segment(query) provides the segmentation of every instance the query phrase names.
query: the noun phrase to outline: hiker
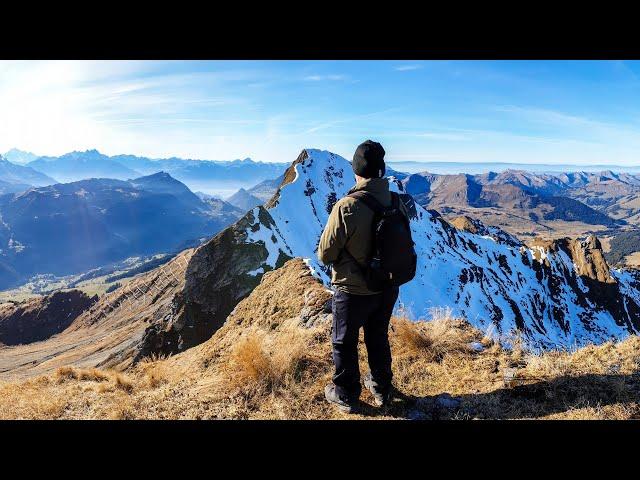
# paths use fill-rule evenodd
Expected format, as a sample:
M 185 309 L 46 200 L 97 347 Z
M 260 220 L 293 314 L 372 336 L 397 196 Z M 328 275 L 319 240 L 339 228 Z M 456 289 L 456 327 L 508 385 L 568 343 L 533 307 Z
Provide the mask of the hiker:
M 391 315 L 399 293 L 398 286 L 415 276 L 416 258 L 410 231 L 407 209 L 398 194 L 390 192 L 388 179 L 383 177 L 385 172 L 384 149 L 379 143 L 367 140 L 356 148 L 352 163 L 356 184 L 347 195 L 335 204 L 320 239 L 317 254 L 322 263 L 332 266 L 333 304 L 332 342 L 335 371 L 332 382 L 325 387 L 325 399 L 345 412 L 352 413 L 357 407 L 361 390 L 357 348 L 360 328 L 363 327 L 370 371 L 365 377 L 364 384 L 370 391 L 377 406 L 385 406 L 391 397 L 392 370 L 388 331 Z

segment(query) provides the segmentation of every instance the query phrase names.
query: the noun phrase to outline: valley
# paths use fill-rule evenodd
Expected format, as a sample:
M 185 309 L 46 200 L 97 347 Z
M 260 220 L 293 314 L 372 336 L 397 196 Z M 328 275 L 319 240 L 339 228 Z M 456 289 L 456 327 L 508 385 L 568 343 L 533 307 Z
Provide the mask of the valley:
M 243 211 L 219 199 L 201 200 L 184 185 L 165 172 L 126 181 L 107 179 L 93 179 L 35 188 L 16 194 L 0 197 L 0 243 L 9 247 L 0 249 L 0 289 L 13 287 L 38 274 L 51 274 L 57 277 L 77 274 L 134 256 L 147 256 L 162 253 L 175 253 L 199 243 L 233 222 L 242 215 Z

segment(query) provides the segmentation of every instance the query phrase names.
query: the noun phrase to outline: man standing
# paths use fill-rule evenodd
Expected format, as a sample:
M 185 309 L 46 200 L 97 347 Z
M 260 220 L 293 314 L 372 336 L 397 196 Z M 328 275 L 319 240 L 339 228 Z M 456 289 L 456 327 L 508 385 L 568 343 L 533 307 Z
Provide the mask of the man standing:
M 383 208 L 401 214 L 408 230 L 408 214 L 403 202 L 398 200 L 398 195 L 390 193 L 388 180 L 383 177 L 385 172 L 384 149 L 379 143 L 368 140 L 356 148 L 352 163 L 356 184 L 347 195 L 335 204 L 319 242 L 318 257 L 323 264 L 332 264 L 332 283 L 334 287 L 332 336 L 333 356 L 335 367 L 333 382 L 325 387 L 325 398 L 344 412 L 351 413 L 356 408 L 361 391 L 357 349 L 360 327 L 363 327 L 370 371 L 363 382 L 373 395 L 376 405 L 384 406 L 390 399 L 392 375 L 388 329 L 391 315 L 398 296 L 398 286 L 385 284 L 372 287 L 367 270 L 373 255 L 375 237 L 374 226 Z

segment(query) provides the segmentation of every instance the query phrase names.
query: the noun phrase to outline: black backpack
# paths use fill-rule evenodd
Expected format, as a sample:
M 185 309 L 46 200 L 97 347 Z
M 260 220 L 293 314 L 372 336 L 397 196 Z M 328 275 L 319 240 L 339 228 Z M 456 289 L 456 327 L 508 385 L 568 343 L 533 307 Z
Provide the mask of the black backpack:
M 390 287 L 397 287 L 408 282 L 414 278 L 416 272 L 417 256 L 412 238 L 409 220 L 400 209 L 400 199 L 397 193 L 391 192 L 392 201 L 391 206 L 385 207 L 370 194 L 364 191 L 356 191 L 347 196 L 361 201 L 374 212 L 372 226 L 373 232 L 372 236 L 373 242 L 371 257 L 365 267 L 361 266 L 368 289 L 375 291 L 380 291 Z

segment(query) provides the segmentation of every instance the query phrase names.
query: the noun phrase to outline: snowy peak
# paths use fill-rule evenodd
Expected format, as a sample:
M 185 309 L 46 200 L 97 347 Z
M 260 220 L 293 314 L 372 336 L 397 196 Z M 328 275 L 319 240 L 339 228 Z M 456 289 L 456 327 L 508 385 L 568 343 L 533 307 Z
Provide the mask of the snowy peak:
M 23 165 L 28 163 L 34 160 L 39 157 L 31 152 L 24 151 L 14 148 L 12 148 L 3 155 L 7 160 L 15 164 L 19 164 Z
M 550 248 L 524 246 L 516 239 L 498 229 L 486 227 L 479 222 L 474 225 L 475 232 L 460 230 L 416 204 L 404 193 L 401 182 L 392 181 L 392 189 L 401 192 L 413 211 L 412 228 L 419 258 L 418 273 L 414 280 L 401 288 L 400 301 L 404 310 L 415 318 L 429 317 L 431 308 L 449 307 L 458 315 L 466 317 L 476 326 L 506 336 L 518 328 L 530 343 L 544 347 L 564 346 L 624 336 L 640 328 L 640 303 L 637 295 L 625 296 L 626 287 L 620 285 L 628 280 L 627 274 L 610 273 L 595 237 L 582 241 L 569 241 Z M 302 257 L 325 283 L 329 285 L 329 269 L 318 263 L 315 253 L 318 241 L 332 207 L 338 199 L 345 195 L 354 182 L 350 163 L 346 159 L 327 151 L 305 149 L 287 170 L 282 184 L 262 214 L 254 209 L 254 218 L 269 218 L 266 222 L 255 222 L 248 233 L 248 242 L 264 245 L 268 252 L 264 264 L 253 272 L 259 273 L 276 267 L 281 256 Z

